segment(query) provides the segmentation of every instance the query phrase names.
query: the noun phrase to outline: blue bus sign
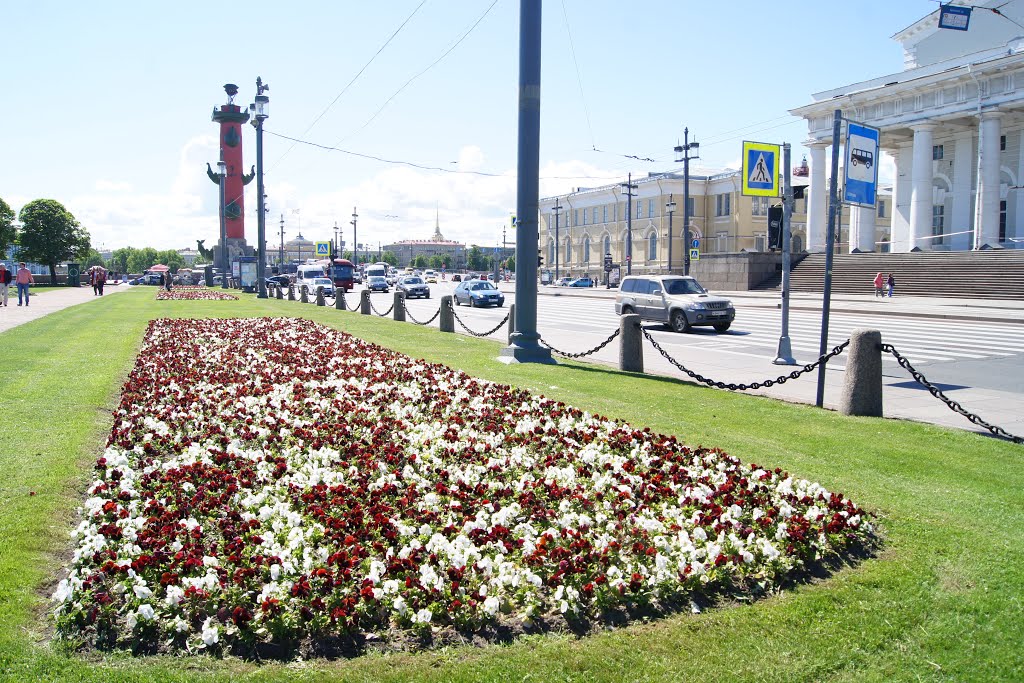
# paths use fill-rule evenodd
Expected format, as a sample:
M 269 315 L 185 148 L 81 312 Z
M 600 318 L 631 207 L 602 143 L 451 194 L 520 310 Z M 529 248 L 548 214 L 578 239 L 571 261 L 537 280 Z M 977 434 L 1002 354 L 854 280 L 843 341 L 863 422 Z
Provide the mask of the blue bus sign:
M 948 29 L 964 31 L 968 31 L 972 8 L 948 4 L 940 7 L 940 13 L 938 25 L 940 29 Z
M 879 129 L 852 122 L 848 122 L 845 151 L 845 180 L 844 201 L 850 204 L 874 208 L 876 204 L 876 196 L 878 172 L 878 159 L 880 152 L 879 139 Z

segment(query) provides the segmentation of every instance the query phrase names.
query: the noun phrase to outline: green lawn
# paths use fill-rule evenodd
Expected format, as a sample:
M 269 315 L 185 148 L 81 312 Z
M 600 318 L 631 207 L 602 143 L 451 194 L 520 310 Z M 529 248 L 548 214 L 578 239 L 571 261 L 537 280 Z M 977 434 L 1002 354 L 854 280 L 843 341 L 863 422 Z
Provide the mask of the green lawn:
M 846 417 L 813 408 L 698 387 L 671 379 L 623 374 L 607 368 L 564 362 L 555 366 L 497 364 L 498 344 L 369 316 L 243 295 L 238 302 L 157 302 L 150 287 L 44 317 L 0 334 L 0 372 L 4 399 L 0 414 L 0 676 L 5 680 L 340 680 L 781 681 L 1024 680 L 1024 447 L 970 433 L 899 421 Z M 679 436 L 686 442 L 718 447 L 749 462 L 782 467 L 846 494 L 876 514 L 886 540 L 878 557 L 756 604 L 718 607 L 698 615 L 681 614 L 584 638 L 561 635 L 534 636 L 501 647 L 453 647 L 422 653 L 370 654 L 350 660 L 264 665 L 232 659 L 70 655 L 51 643 L 46 601 L 70 547 L 69 536 L 95 458 L 109 428 L 109 417 L 150 317 L 302 315 L 409 354 L 458 367 L 474 375 L 517 385 L 592 411 Z

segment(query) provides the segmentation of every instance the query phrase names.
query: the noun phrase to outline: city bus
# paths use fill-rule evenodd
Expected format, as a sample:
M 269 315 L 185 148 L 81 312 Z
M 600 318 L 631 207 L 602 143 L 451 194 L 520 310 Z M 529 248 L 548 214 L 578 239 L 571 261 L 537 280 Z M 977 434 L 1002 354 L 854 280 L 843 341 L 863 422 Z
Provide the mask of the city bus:
M 349 291 L 353 289 L 354 283 L 354 265 L 350 260 L 337 258 L 332 261 L 330 269 L 330 276 L 334 284 L 336 290 Z

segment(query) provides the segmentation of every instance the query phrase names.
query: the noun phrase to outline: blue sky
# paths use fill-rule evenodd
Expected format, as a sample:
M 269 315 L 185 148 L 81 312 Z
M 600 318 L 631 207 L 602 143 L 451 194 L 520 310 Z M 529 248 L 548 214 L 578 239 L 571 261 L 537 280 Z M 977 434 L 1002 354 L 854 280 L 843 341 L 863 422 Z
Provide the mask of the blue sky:
M 217 160 L 217 129 L 209 113 L 224 101 L 223 83 L 239 85 L 238 104 L 252 102 L 257 75 L 270 85 L 271 114 L 264 137 L 269 239 L 273 245 L 282 213 L 286 238 L 330 239 L 336 220 L 349 237 L 352 208 L 358 206 L 360 242 L 429 238 L 437 211 L 445 237 L 486 245 L 496 244 L 515 204 L 518 2 L 508 0 L 395 0 L 368 2 L 141 3 L 112 0 L 98 3 L 26 2 L 5 5 L 0 78 L 3 162 L 0 166 L 0 196 L 16 209 L 36 197 L 62 201 L 91 233 L 95 246 L 179 248 L 218 239 L 217 188 L 205 177 L 205 164 Z M 806 125 L 787 110 L 810 102 L 812 93 L 902 70 L 902 50 L 891 36 L 938 7 L 930 0 L 862 0 L 857 3 L 801 0 L 693 2 L 673 1 L 547 0 L 543 8 L 541 195 L 677 168 L 671 151 L 686 126 L 701 145 L 701 167 L 737 167 L 742 139 L 793 143 L 798 164 Z M 382 158 L 444 168 L 452 173 L 391 164 L 289 142 L 275 133 Z M 247 238 L 256 241 L 254 182 L 246 198 Z M 255 163 L 255 130 L 245 127 L 245 165 Z M 390 43 L 373 57 L 405 21 Z

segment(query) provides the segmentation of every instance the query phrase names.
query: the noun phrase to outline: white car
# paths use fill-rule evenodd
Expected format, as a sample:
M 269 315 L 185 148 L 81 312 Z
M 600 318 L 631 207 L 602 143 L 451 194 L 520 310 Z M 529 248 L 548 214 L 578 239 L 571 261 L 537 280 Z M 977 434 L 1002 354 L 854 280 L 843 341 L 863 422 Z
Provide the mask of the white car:
M 307 293 L 307 298 L 311 299 L 315 298 L 317 290 L 322 288 L 324 296 L 331 297 L 335 296 L 334 287 L 333 283 L 329 278 L 323 277 L 321 278 L 315 278 L 308 280 L 302 285 L 302 289 Z

